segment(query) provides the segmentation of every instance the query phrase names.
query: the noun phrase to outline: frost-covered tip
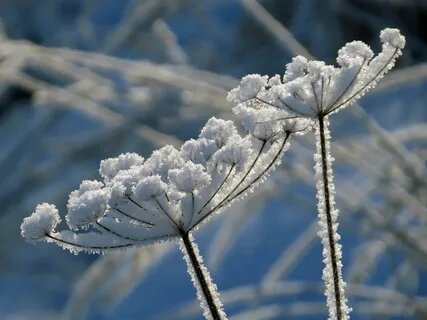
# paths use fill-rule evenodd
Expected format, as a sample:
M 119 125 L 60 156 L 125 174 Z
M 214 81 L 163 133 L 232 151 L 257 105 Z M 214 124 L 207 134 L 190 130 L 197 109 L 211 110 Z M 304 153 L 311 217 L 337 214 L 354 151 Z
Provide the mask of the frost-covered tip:
M 348 43 L 338 51 L 337 63 L 341 66 L 348 68 L 354 65 L 359 65 L 366 61 L 369 61 L 373 57 L 374 53 L 368 45 L 361 41 L 353 41 Z
M 229 143 L 218 151 L 214 156 L 214 160 L 221 170 L 223 164 L 235 166 L 236 170 L 241 171 L 244 167 L 253 151 L 251 142 L 248 137 L 243 138 L 239 135 L 235 135 L 230 138 Z
M 211 117 L 202 129 L 201 133 L 200 133 L 199 137 L 215 141 L 217 148 L 220 148 L 227 143 L 229 137 L 236 135 L 237 131 L 233 122 L 234 121 L 218 119 L 214 117 Z
M 383 30 L 382 30 L 380 34 L 380 37 L 381 41 L 385 44 L 389 44 L 394 47 L 399 49 L 403 49 L 405 46 L 406 42 L 405 37 L 401 34 L 399 29 L 395 28 L 387 28 Z
M 163 194 L 165 192 L 167 185 L 162 180 L 160 175 L 155 175 L 153 176 L 145 177 L 137 184 L 133 191 L 135 199 L 142 201 L 148 201 Z
M 81 184 L 79 189 L 72 192 L 71 193 L 67 204 L 68 212 L 66 216 L 66 221 L 71 230 L 77 230 L 81 228 L 85 229 L 86 228 L 104 214 L 107 209 L 110 195 L 109 190 L 103 187 L 103 182 L 85 180 Z
M 100 166 L 99 172 L 102 177 L 106 180 L 110 180 L 114 178 L 117 174 L 120 171 L 129 169 L 136 165 L 140 165 L 144 162 L 144 158 L 139 155 L 135 153 L 127 153 L 119 155 L 117 158 L 112 158 L 106 159 L 101 161 Z
M 190 160 L 195 163 L 198 164 L 206 165 L 207 161 L 209 161 L 213 155 L 218 149 L 215 140 L 210 140 L 203 138 L 196 139 L 198 140 L 191 139 L 187 141 L 182 145 L 181 150 L 182 155 L 185 160 Z
M 294 57 L 290 63 L 286 65 L 286 70 L 284 75 L 283 80 L 284 83 L 289 82 L 297 78 L 301 77 L 305 75 L 307 71 L 307 67 L 308 61 L 305 57 L 299 55 L 295 57 Z
M 191 193 L 195 191 L 198 191 L 209 184 L 211 180 L 210 175 L 205 172 L 203 166 L 199 164 L 195 164 L 189 161 L 182 168 L 170 170 L 169 174 L 169 178 L 172 183 L 179 189 L 177 190 L 187 193 Z
M 268 76 L 262 76 L 258 74 L 251 74 L 242 78 L 240 85 L 236 88 L 230 91 L 227 97 L 229 101 L 238 103 L 243 102 L 256 97 L 259 92 L 266 86 L 268 80 Z
M 144 165 L 145 174 L 150 175 L 159 175 L 163 181 L 167 181 L 168 174 L 169 170 L 181 167 L 185 162 L 180 152 L 171 145 L 166 145 L 166 146 L 154 151 L 150 157 L 146 161 Z
M 55 231 L 56 226 L 61 222 L 61 220 L 57 209 L 54 205 L 46 203 L 42 203 L 37 206 L 35 212 L 33 212 L 31 216 L 24 218 L 23 222 L 21 225 L 21 234 L 26 240 L 31 242 L 43 240 L 47 235 Z

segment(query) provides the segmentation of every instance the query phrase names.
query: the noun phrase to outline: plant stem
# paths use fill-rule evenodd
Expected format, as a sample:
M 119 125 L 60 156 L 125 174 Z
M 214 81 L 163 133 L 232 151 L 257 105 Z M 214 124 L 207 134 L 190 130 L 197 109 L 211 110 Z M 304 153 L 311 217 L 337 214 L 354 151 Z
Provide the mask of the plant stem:
M 185 259 L 187 263 L 188 271 L 192 278 L 194 286 L 196 287 L 199 301 L 201 302 L 201 306 L 204 311 L 204 315 L 206 319 L 218 320 L 222 320 L 226 319 L 226 315 L 222 309 L 222 305 L 218 297 L 219 296 L 216 290 L 216 286 L 211 279 L 209 273 L 204 265 L 197 246 L 191 234 L 183 232 L 181 234 L 182 241 L 181 249 L 185 255 Z
M 330 155 L 330 147 L 329 143 L 330 137 L 328 128 L 329 124 L 327 116 L 320 115 L 318 118 L 318 125 L 316 129 L 316 143 L 317 153 L 315 157 L 316 164 L 317 190 L 320 230 L 319 235 L 321 236 L 324 247 L 325 263 L 325 268 L 323 276 L 326 283 L 326 297 L 327 295 L 330 318 L 340 320 L 347 319 L 347 314 L 349 310 L 345 307 L 344 288 L 345 284 L 342 279 L 341 272 L 341 247 L 338 242 L 339 236 L 337 233 L 337 226 L 336 222 L 338 213 L 334 207 L 334 191 L 332 165 L 332 159 Z

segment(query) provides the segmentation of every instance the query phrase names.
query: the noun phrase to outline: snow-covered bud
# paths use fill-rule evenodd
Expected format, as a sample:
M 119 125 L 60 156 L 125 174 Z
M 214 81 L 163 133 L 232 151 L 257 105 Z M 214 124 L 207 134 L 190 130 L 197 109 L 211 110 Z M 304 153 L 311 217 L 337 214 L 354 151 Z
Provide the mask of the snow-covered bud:
M 168 173 L 169 170 L 181 167 L 185 162 L 180 152 L 171 145 L 168 145 L 158 150 L 154 151 L 150 157 L 146 161 L 144 166 L 146 171 L 149 172 L 153 175 L 159 175 L 163 181 L 167 181 Z
M 236 170 L 241 171 L 244 167 L 253 151 L 251 142 L 249 137 L 243 138 L 239 135 L 233 135 L 229 140 L 229 142 L 217 152 L 214 156 L 214 160 L 221 170 L 223 164 L 235 166 Z
M 282 85 L 281 80 L 281 76 L 277 74 L 275 75 L 268 80 L 267 85 L 271 87 L 280 85 L 281 83 Z
M 322 61 L 310 61 L 307 65 L 307 73 L 309 77 L 311 82 L 313 82 L 317 81 L 323 76 L 324 76 L 327 71 L 326 64 Z
M 353 41 L 348 43 L 338 51 L 337 63 L 341 66 L 346 68 L 350 67 L 354 65 L 359 65 L 365 62 L 370 60 L 374 55 L 372 49 L 368 45 L 361 41 Z
M 111 182 L 110 184 L 115 185 L 121 185 L 124 189 L 124 195 L 128 196 L 129 195 L 131 194 L 133 188 L 138 182 L 138 181 L 144 177 L 149 175 L 150 173 L 145 172 L 143 169 L 146 166 L 142 165 L 144 166 L 133 167 L 127 170 L 123 170 L 119 171 Z
M 66 221 L 71 230 L 85 229 L 103 215 L 107 209 L 110 194 L 108 189 L 102 188 L 103 184 L 96 181 L 92 181 L 84 180 L 79 189 L 72 192 L 71 193 L 67 204 L 68 212 L 66 216 Z
M 31 216 L 24 218 L 23 222 L 21 225 L 21 234 L 26 240 L 31 242 L 43 240 L 47 234 L 54 232 L 55 228 L 61 221 L 57 209 L 54 205 L 46 203 L 42 203 L 37 206 L 35 212 L 33 212 Z
M 145 177 L 137 184 L 133 191 L 134 199 L 142 201 L 148 201 L 154 198 L 159 196 L 165 192 L 167 185 L 162 180 L 161 175 L 155 175 L 153 176 Z
M 203 138 L 196 139 L 198 140 L 191 139 L 187 141 L 183 144 L 181 148 L 181 152 L 183 157 L 186 161 L 190 160 L 195 163 L 198 164 L 206 165 L 207 161 L 209 161 L 213 155 L 218 149 L 216 144 L 214 140 L 210 140 Z
M 251 74 L 242 78 L 241 82 L 238 87 L 231 90 L 228 95 L 227 98 L 229 101 L 238 103 L 243 102 L 256 97 L 261 90 L 266 86 L 268 80 L 268 76 L 262 76 L 258 74 Z
M 276 119 L 285 118 L 288 114 L 282 111 L 276 109 L 268 108 L 264 108 L 256 109 L 240 105 L 239 105 L 233 109 L 234 113 L 239 116 L 242 124 L 246 131 L 251 133 L 255 137 L 261 140 L 268 140 L 272 138 L 277 136 L 282 130 L 281 123 Z
M 210 183 L 211 179 L 210 175 L 205 172 L 203 166 L 199 164 L 195 164 L 189 160 L 182 168 L 170 170 L 169 174 L 169 178 L 172 183 L 176 186 L 178 190 L 186 193 L 190 193 L 201 189 Z
M 393 28 L 387 28 L 383 30 L 382 30 L 380 34 L 380 38 L 383 44 L 388 44 L 396 48 L 402 49 L 405 47 L 406 41 L 405 37 L 401 34 L 399 29 Z
M 294 57 L 291 62 L 286 65 L 286 70 L 283 78 L 283 82 L 285 83 L 293 80 L 300 77 L 304 76 L 306 73 L 308 60 L 304 57 L 299 55 L 299 56 Z
M 102 177 L 107 181 L 112 179 L 116 176 L 118 172 L 123 170 L 127 170 L 134 166 L 140 165 L 144 162 L 144 158 L 139 155 L 135 153 L 126 153 L 122 154 L 115 158 L 111 158 L 107 159 L 101 161 L 100 166 L 99 172 Z
M 200 138 L 204 138 L 210 140 L 214 140 L 218 148 L 220 148 L 227 143 L 230 136 L 237 134 L 237 131 L 232 121 L 219 119 L 212 117 L 208 121 L 203 128 L 199 136 Z
M 110 191 L 109 206 L 113 208 L 115 207 L 126 199 L 126 198 L 130 193 L 127 189 L 123 184 L 119 182 L 115 182 L 115 183 L 109 186 Z
M 97 190 L 101 189 L 104 185 L 102 182 L 95 180 L 83 180 L 80 185 L 78 189 L 72 192 L 71 196 L 70 194 L 70 198 L 73 197 L 79 197 L 85 193 L 89 191 Z

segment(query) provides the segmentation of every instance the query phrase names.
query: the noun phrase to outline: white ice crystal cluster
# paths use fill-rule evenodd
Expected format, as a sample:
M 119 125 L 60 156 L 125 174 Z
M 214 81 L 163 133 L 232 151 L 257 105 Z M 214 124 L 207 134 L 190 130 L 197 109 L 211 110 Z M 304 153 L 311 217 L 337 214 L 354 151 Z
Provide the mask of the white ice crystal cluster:
M 24 218 L 21 228 L 22 236 L 30 241 L 37 241 L 42 239 L 48 234 L 55 231 L 56 226 L 60 223 L 61 220 L 59 216 L 58 211 L 55 206 L 46 203 L 42 203 L 37 206 L 35 212 L 29 217 Z
M 299 120 L 294 117 L 271 126 L 267 123 L 273 114 L 263 114 L 261 110 L 247 111 L 235 109 L 247 131 L 243 135 L 239 134 L 233 122 L 211 118 L 203 128 L 198 139 L 192 139 L 184 143 L 179 151 L 169 145 L 155 151 L 146 159 L 134 153 L 127 153 L 101 162 L 99 171 L 102 181 L 83 181 L 78 189 L 70 193 L 67 207 L 66 222 L 70 230 L 56 232 L 55 227 L 60 220 L 55 207 L 47 204 L 39 205 L 31 217 L 25 219 L 22 225 L 22 235 L 31 241 L 42 240 L 53 242 L 75 253 L 80 251 L 101 252 L 179 238 L 193 230 L 213 215 L 223 210 L 235 200 L 244 196 L 263 180 L 270 171 L 280 162 L 281 156 L 286 149 L 291 135 L 307 131 L 310 122 L 303 119 Z M 252 123 L 259 114 L 262 124 Z M 255 86 L 250 85 L 252 91 L 259 89 Z
M 321 61 L 308 61 L 304 56 L 297 56 L 287 65 L 282 81 L 278 75 L 271 78 L 255 74 L 245 76 L 238 87 L 232 90 L 228 96 L 229 100 L 238 104 L 238 112 L 244 116 L 247 127 L 253 127 L 256 121 L 268 121 L 274 119 L 271 115 L 275 113 L 277 121 L 289 117 L 289 113 L 310 118 L 316 118 L 334 113 L 353 103 L 376 85 L 377 81 L 394 66 L 396 59 L 400 56 L 405 45 L 405 39 L 397 29 L 388 28 L 381 31 L 380 37 L 382 44 L 382 50 L 376 57 L 369 46 L 360 41 L 352 41 L 339 50 L 337 59 L 338 67 L 327 65 Z M 270 124 L 267 131 L 263 128 L 257 127 L 261 135 L 274 134 L 274 125 Z M 247 108 L 257 110 L 257 116 L 251 117 Z M 268 117 L 265 113 L 271 113 Z

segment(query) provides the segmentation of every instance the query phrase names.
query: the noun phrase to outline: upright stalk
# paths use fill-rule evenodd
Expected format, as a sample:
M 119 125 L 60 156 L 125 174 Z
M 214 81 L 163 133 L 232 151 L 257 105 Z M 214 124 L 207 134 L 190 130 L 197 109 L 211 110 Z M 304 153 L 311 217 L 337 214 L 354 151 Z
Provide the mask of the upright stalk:
M 217 292 L 217 287 L 213 282 L 206 267 L 203 264 L 203 260 L 200 254 L 197 246 L 191 234 L 186 232 L 182 232 L 181 235 L 182 240 L 180 244 L 180 247 L 184 255 L 185 260 L 187 264 L 188 271 L 192 279 L 194 285 L 197 291 L 197 295 L 203 309 L 205 318 L 209 320 L 223 320 L 227 319 L 225 312 L 222 309 L 222 304 L 219 299 L 219 295 Z
M 316 133 L 316 148 L 317 152 L 314 158 L 316 163 L 315 165 L 317 194 L 318 202 L 319 235 L 321 238 L 324 249 L 323 252 L 325 267 L 323 271 L 323 278 L 326 285 L 326 289 L 325 293 L 329 310 L 330 320 L 343 320 L 348 319 L 348 314 L 350 311 L 346 304 L 347 301 L 344 293 L 345 283 L 342 278 L 342 269 L 341 256 L 342 258 L 341 246 L 338 242 L 340 238 L 337 232 L 338 225 L 337 221 L 338 211 L 335 207 L 335 189 L 333 181 L 332 160 L 330 153 L 330 141 L 329 122 L 327 116 L 320 115 L 317 120 Z

